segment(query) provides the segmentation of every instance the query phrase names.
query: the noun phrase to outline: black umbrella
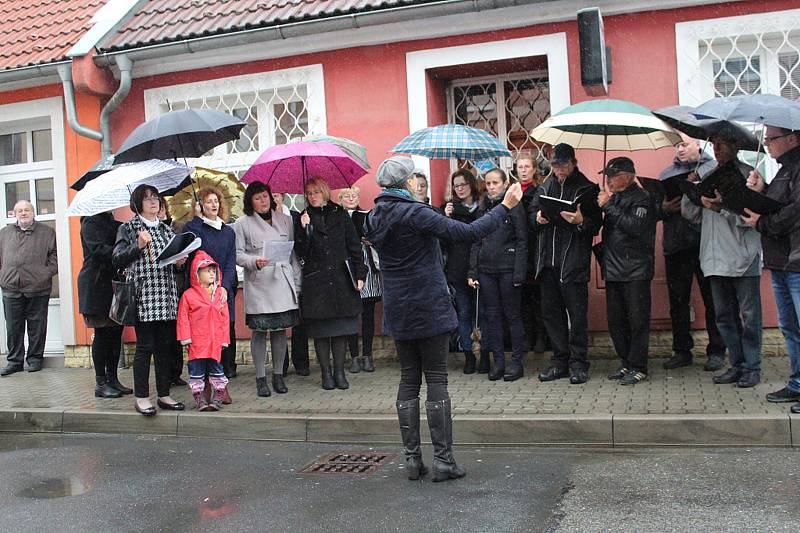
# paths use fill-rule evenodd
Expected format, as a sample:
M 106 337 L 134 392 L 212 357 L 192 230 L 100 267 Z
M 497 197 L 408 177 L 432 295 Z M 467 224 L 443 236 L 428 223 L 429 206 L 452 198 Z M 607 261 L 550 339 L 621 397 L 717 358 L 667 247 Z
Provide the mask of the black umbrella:
M 241 131 L 247 123 L 236 117 L 213 109 L 187 109 L 167 113 L 140 125 L 130 134 L 119 149 L 115 159 L 116 164 L 154 159 L 171 159 L 199 157 L 218 145 L 238 139 Z
M 706 140 L 715 135 L 720 135 L 736 141 L 741 150 L 754 151 L 761 151 L 761 143 L 753 134 L 741 126 L 727 120 L 719 118 L 700 118 L 694 113 L 695 108 L 687 106 L 671 106 L 652 111 L 653 114 L 666 122 L 675 129 L 682 132 L 692 138 Z
M 781 96 L 770 94 L 750 94 L 727 97 L 714 98 L 698 106 L 692 113 L 701 118 L 710 117 L 736 121 L 763 124 L 793 130 L 800 130 L 800 103 L 788 99 Z

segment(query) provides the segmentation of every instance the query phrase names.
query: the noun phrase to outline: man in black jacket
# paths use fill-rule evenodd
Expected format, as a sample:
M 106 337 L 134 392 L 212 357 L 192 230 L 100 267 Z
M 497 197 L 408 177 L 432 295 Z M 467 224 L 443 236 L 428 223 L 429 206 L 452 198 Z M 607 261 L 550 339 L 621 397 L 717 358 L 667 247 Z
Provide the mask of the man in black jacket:
M 664 369 L 673 369 L 693 365 L 692 349 L 694 344 L 691 332 L 690 305 L 693 278 L 697 279 L 705 309 L 706 326 L 709 340 L 706 349 L 707 361 L 703 369 L 714 372 L 724 366 L 725 354 L 725 345 L 717 327 L 710 283 L 700 267 L 700 227 L 681 216 L 681 195 L 671 200 L 665 198 L 661 200 L 660 218 L 663 222 L 663 247 L 672 329 L 672 357 L 663 363 Z M 693 139 L 684 139 L 676 148 L 676 155 L 671 165 L 663 170 L 659 179 L 684 179 L 684 175 L 694 172 L 701 178 L 716 167 L 716 161 L 705 153 L 701 154 L 699 143 Z
M 767 400 L 774 403 L 797 402 L 791 408 L 792 413 L 800 413 L 800 318 L 800 228 L 800 132 L 767 125 L 763 143 L 771 155 L 782 166 L 768 186 L 757 172 L 752 172 L 748 179 L 748 186 L 765 194 L 771 198 L 785 203 L 784 207 L 773 213 L 761 216 L 748 210 L 744 221 L 758 230 L 761 235 L 764 268 L 770 269 L 781 330 L 784 335 L 791 367 L 787 385 L 780 390 L 767 394 Z
M 536 276 L 540 283 L 542 313 L 553 350 L 552 365 L 538 375 L 540 381 L 549 381 L 569 377 L 572 384 L 586 383 L 588 373 L 588 284 L 590 277 L 591 250 L 593 237 L 597 234 L 602 223 L 596 200 L 599 188 L 578 170 L 574 149 L 565 143 L 554 146 L 554 153 L 551 163 L 554 176 L 541 186 L 541 195 L 573 201 L 579 197 L 584 198 L 586 209 L 579 208 L 573 213 L 565 211 L 560 212 L 561 220 L 550 220 L 542 214 L 539 197 L 534 198 L 529 209 L 530 225 L 538 234 L 536 261 Z
M 635 169 L 632 161 L 624 156 L 610 160 L 603 172 L 607 179 L 607 189 L 598 194 L 598 202 L 604 213 L 602 268 L 606 283 L 607 317 L 610 335 L 616 351 L 621 360 L 620 370 L 609 375 L 609 379 L 618 379 L 623 385 L 631 385 L 646 379 L 649 342 L 651 307 L 650 285 L 654 271 L 654 254 L 656 223 L 656 211 L 653 196 L 635 183 Z

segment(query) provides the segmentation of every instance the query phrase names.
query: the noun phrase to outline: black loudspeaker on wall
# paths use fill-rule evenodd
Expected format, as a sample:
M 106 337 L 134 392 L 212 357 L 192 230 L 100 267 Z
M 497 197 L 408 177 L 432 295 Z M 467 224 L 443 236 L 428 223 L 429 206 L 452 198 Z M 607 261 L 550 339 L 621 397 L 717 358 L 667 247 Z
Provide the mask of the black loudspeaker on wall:
M 577 13 L 581 69 L 581 81 L 587 93 L 592 96 L 603 96 L 608 95 L 608 86 L 611 82 L 611 51 L 605 44 L 603 20 L 599 8 L 594 7 L 580 10 Z

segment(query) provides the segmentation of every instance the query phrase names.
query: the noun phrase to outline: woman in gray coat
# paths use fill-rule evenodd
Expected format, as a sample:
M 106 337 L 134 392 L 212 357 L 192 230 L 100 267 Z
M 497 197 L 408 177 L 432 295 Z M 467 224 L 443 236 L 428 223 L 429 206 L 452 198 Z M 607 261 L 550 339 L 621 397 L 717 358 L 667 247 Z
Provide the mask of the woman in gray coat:
M 256 371 L 257 395 L 267 398 L 271 393 L 266 380 L 266 338 L 269 331 L 273 364 L 272 383 L 276 393 L 287 393 L 287 388 L 283 379 L 284 364 L 287 348 L 287 329 L 298 324 L 298 300 L 301 270 L 294 252 L 289 262 L 275 260 L 265 256 L 265 242 L 292 242 L 294 238 L 292 218 L 275 209 L 270 188 L 263 183 L 255 182 L 247 187 L 244 199 L 244 211 L 246 216 L 239 218 L 234 225 L 236 240 L 236 263 L 244 269 L 244 292 L 246 324 L 252 330 L 251 352 Z

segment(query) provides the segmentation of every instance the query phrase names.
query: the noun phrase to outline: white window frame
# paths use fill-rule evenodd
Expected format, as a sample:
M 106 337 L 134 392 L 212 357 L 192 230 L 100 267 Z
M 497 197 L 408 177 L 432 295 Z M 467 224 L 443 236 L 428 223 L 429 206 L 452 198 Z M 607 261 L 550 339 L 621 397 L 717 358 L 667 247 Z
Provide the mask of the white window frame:
M 426 70 L 435 68 L 533 56 L 546 56 L 550 90 L 551 115 L 570 105 L 570 91 L 566 32 L 552 34 L 439 48 L 410 52 L 406 54 L 406 65 L 409 123 L 409 133 L 428 127 Z M 415 164 L 428 175 L 430 171 L 429 159 L 414 156 Z
M 0 105 L 0 134 L 30 130 L 51 129 L 52 160 L 5 166 L 0 167 L 0 176 L 14 175 L 9 182 L 35 178 L 48 177 L 53 178 L 56 215 L 36 215 L 38 220 L 55 220 L 57 239 L 59 278 L 59 298 L 51 300 L 51 305 L 59 305 L 61 333 L 61 338 L 64 345 L 75 345 L 75 320 L 73 304 L 73 271 L 71 262 L 70 221 L 65 215 L 68 205 L 68 184 L 66 168 L 65 133 L 64 127 L 63 100 L 61 96 Z M 5 210 L 5 186 L 6 180 L 2 178 L 2 190 L 0 194 Z M 3 216 L 4 225 L 15 220 L 4 211 Z M 28 149 L 32 151 L 30 144 Z
M 307 93 L 306 105 L 308 114 L 308 135 L 319 135 L 327 133 L 324 78 L 323 67 L 320 63 L 306 66 L 253 74 L 236 76 L 149 89 L 144 91 L 145 113 L 146 121 L 165 113 L 165 102 L 171 102 L 201 100 L 247 93 L 270 91 L 278 88 L 305 85 Z M 259 103 L 258 116 L 259 126 L 258 145 L 257 150 L 236 154 L 226 154 L 224 145 L 216 148 L 211 156 L 189 159 L 189 163 L 196 166 L 207 167 L 230 172 L 243 170 L 249 167 L 262 151 L 275 144 L 273 115 Z

